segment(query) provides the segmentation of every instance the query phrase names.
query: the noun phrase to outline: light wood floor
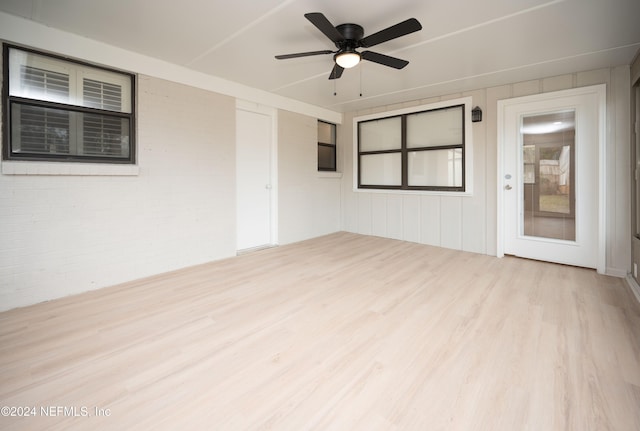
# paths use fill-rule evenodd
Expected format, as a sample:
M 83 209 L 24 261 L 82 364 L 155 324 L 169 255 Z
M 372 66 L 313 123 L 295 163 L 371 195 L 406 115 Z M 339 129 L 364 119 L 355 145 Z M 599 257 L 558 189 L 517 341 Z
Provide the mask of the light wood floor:
M 380 238 L 340 233 L 323 237 L 0 314 L 0 406 L 36 406 L 38 417 L 22 418 L 0 417 L 0 429 L 7 430 L 396 430 L 539 430 L 640 430 L 640 307 L 622 280 L 598 275 L 594 271 L 514 258 L 496 258 Z M 85 407 L 90 417 L 42 417 L 40 407 L 76 407 L 79 416 Z M 111 416 L 94 416 L 97 406 Z

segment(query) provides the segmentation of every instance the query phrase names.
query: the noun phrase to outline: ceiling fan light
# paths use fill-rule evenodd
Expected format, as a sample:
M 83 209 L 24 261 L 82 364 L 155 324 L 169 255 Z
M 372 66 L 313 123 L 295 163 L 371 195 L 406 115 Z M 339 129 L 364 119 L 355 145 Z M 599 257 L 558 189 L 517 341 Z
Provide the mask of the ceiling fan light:
M 355 66 L 359 63 L 361 58 L 359 53 L 352 51 L 349 51 L 338 54 L 335 59 L 337 64 L 343 68 L 347 69 Z

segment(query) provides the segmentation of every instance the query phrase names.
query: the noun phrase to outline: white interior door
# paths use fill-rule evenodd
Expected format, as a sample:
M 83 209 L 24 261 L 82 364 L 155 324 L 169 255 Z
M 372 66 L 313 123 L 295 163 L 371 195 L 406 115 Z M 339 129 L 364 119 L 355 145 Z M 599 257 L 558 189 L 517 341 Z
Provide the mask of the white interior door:
M 264 113 L 236 109 L 236 173 L 237 237 L 237 250 L 243 250 L 265 246 L 273 244 L 272 229 L 272 195 L 273 191 L 271 150 L 272 144 L 272 116 Z
M 604 273 L 604 159 L 604 114 L 605 86 L 596 86 L 498 101 L 499 123 L 499 155 L 501 159 L 498 182 L 499 255 L 508 254 L 529 258 L 592 268 Z

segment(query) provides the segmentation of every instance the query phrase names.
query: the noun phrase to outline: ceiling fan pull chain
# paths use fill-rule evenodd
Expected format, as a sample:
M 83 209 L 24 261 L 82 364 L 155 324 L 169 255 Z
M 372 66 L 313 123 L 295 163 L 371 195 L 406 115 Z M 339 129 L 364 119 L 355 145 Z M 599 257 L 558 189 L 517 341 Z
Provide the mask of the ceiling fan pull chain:
M 362 64 L 359 69 L 359 83 L 360 89 L 359 96 L 362 97 Z

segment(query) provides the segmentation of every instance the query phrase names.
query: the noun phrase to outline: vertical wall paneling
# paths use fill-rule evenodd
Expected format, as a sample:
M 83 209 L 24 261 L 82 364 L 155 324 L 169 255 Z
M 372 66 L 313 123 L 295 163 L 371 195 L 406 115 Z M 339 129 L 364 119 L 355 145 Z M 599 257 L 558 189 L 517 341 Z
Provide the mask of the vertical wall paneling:
M 531 95 L 540 93 L 542 86 L 540 80 L 532 80 L 530 81 L 526 81 L 512 84 L 512 97 L 518 97 Z
M 389 238 L 398 239 L 403 239 L 403 196 L 395 194 L 387 194 L 387 234 Z
M 428 245 L 439 246 L 441 245 L 440 235 L 441 229 L 440 206 L 441 196 L 424 195 L 420 197 L 420 242 Z
M 486 114 L 483 122 L 472 123 L 473 142 L 474 186 L 473 195 L 462 199 L 462 250 L 479 253 L 486 253 L 486 238 L 487 222 L 485 209 L 487 205 L 486 134 L 486 127 L 487 123 Z M 473 100 L 473 106 L 478 106 L 486 112 L 486 91 L 479 90 L 463 94 L 467 96 L 471 96 Z
M 403 228 L 402 239 L 407 241 L 416 242 L 421 242 L 421 228 L 420 217 L 421 203 L 419 195 L 404 195 L 402 198 L 402 209 L 403 217 L 402 224 Z
M 371 205 L 373 193 L 353 192 L 353 146 L 345 148 L 345 173 L 342 186 L 343 212 L 343 229 L 355 232 L 373 232 L 380 235 L 395 238 L 400 228 L 403 239 L 439 246 L 495 255 L 497 251 L 497 163 L 497 100 L 597 84 L 607 84 L 607 166 L 606 187 L 608 224 L 606 228 L 607 258 L 607 273 L 614 275 L 623 275 L 630 269 L 630 237 L 629 168 L 628 164 L 629 146 L 629 109 L 630 66 L 616 67 L 549 77 L 467 92 L 462 95 L 447 95 L 403 103 L 403 107 L 432 103 L 462 96 L 472 96 L 473 106 L 480 106 L 483 111 L 483 122 L 473 124 L 474 152 L 473 162 L 474 189 L 472 195 L 460 197 L 434 194 L 419 194 L 419 206 L 408 196 L 402 203 L 401 221 L 396 222 L 397 215 L 389 208 L 399 195 L 387 193 L 375 198 L 376 203 Z M 398 109 L 398 104 L 359 112 L 345 114 L 341 134 L 350 144 L 354 142 L 353 117 Z M 386 216 L 381 213 L 386 210 Z
M 632 178 L 630 159 L 630 144 L 623 145 L 631 142 L 631 133 L 628 121 L 630 117 L 631 95 L 629 84 L 631 80 L 629 68 L 614 68 L 612 72 L 611 86 L 614 97 L 613 103 L 615 114 L 613 121 L 611 134 L 615 136 L 615 158 L 611 164 L 613 169 L 612 173 L 615 177 L 614 185 L 610 202 L 614 209 L 612 232 L 614 238 L 632 238 L 632 233 L 630 229 L 631 202 L 629 198 L 631 194 L 631 185 L 629 179 Z M 623 241 L 613 241 L 611 245 L 610 256 L 611 256 L 609 273 L 616 271 L 618 267 L 630 254 L 631 243 Z M 623 276 L 627 274 L 617 274 Z
M 345 113 L 343 123 L 337 126 L 337 133 L 338 151 L 341 156 L 337 158 L 343 161 L 342 166 L 341 199 L 342 201 L 341 206 L 342 210 L 341 219 L 341 228 L 346 231 L 353 232 L 358 232 L 358 218 L 359 214 L 358 195 L 352 192 L 352 183 L 351 179 L 353 175 L 353 149 L 355 144 L 353 144 L 353 131 L 351 126 L 353 121 L 353 113 Z
M 441 208 L 440 215 L 441 221 L 440 225 L 441 229 L 441 247 L 450 248 L 458 250 L 462 250 L 462 197 L 448 196 L 441 196 Z
M 358 211 L 357 215 L 358 219 L 358 233 L 368 235 L 372 235 L 372 215 L 371 211 L 372 205 L 372 194 L 358 194 L 357 197 L 358 207 Z M 386 205 L 385 208 L 386 211 Z
M 487 107 L 486 111 L 485 140 L 486 144 L 485 148 L 486 178 L 486 201 L 487 205 L 485 209 L 487 254 L 496 255 L 497 251 L 497 231 L 498 227 L 496 222 L 497 218 L 497 175 L 496 177 L 498 159 L 497 150 L 497 104 L 498 100 L 504 99 L 512 97 L 511 86 L 506 86 L 493 87 L 486 90 L 486 99 Z
M 371 234 L 376 236 L 387 237 L 387 202 L 386 195 L 382 194 L 371 194 Z
M 546 78 L 542 80 L 542 92 L 550 92 L 563 90 L 568 89 L 573 87 L 573 75 L 562 75 L 558 76 Z

